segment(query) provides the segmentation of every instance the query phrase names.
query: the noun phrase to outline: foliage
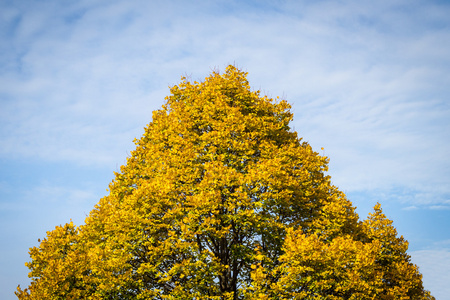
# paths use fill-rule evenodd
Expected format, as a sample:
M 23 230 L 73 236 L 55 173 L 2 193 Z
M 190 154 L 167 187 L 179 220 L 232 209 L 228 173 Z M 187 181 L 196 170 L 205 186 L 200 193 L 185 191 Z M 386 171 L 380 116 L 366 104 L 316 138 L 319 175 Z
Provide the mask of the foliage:
M 141 139 L 135 141 L 136 148 L 110 185 L 109 195 L 101 199 L 88 216 L 84 225 L 77 227 L 70 223 L 50 231 L 40 245 L 30 250 L 31 262 L 26 264 L 30 269 L 31 285 L 23 291 L 19 286 L 16 293 L 19 299 L 251 299 L 433 299 L 423 288 L 420 274 L 406 253 L 407 244 L 384 215 L 378 204 L 367 220 L 360 222 L 352 204 L 330 181 L 330 177 L 326 175 L 328 158 L 321 156 L 288 127 L 293 115 L 287 101 L 261 96 L 259 91 L 251 91 L 244 72 L 230 65 L 224 74 L 214 72 L 202 82 L 191 82 L 184 77 L 180 84 L 171 88 L 171 93 L 162 109 L 155 112 Z

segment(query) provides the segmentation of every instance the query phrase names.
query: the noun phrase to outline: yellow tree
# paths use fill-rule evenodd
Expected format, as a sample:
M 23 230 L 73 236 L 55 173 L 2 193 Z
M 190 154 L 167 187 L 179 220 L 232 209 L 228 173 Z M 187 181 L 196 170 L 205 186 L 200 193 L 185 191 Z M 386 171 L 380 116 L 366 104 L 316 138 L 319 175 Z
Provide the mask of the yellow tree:
M 47 236 L 44 240 L 40 241 L 40 246 L 31 248 L 29 253 L 33 260 L 25 265 L 32 271 L 28 275 L 34 279 L 29 287 L 23 291 L 19 288 L 17 294 L 20 299 L 84 299 L 93 292 L 89 290 L 93 285 L 88 284 L 90 277 L 88 272 L 86 252 L 83 243 L 79 243 L 78 229 L 71 222 L 62 226 L 56 226 L 53 231 L 47 232 Z
M 364 240 L 368 242 L 376 241 L 380 243 L 381 247 L 376 258 L 377 260 L 377 266 L 382 275 L 383 289 L 378 295 L 378 299 L 415 299 L 423 295 L 427 300 L 430 296 L 428 292 L 424 292 L 422 282 L 422 276 L 415 265 L 410 262 L 410 257 L 407 253 L 408 243 L 402 236 L 398 237 L 396 229 L 392 224 L 393 222 L 386 217 L 383 213 L 379 202 L 374 208 L 374 212 L 369 214 L 369 217 L 362 224 L 364 235 Z
M 397 233 L 390 220 L 383 214 L 379 204 L 374 207 L 374 212 L 369 214 L 369 218 L 359 224 L 359 230 L 352 235 L 343 235 L 335 237 L 331 240 L 320 236 L 316 233 L 306 234 L 301 230 L 288 229 L 283 248 L 283 253 L 280 258 L 281 264 L 274 269 L 264 268 L 261 262 L 254 262 L 252 275 L 253 281 L 246 295 L 248 299 L 254 298 L 267 299 L 352 299 L 356 300 L 367 299 L 401 300 L 414 299 L 435 299 L 423 287 L 421 275 L 415 265 L 410 262 L 410 257 L 406 252 L 408 244 L 402 237 L 398 237 Z
M 109 195 L 101 199 L 80 228 L 68 227 L 63 239 L 51 232 L 41 245 L 31 250 L 31 286 L 25 290 L 18 289 L 17 294 L 20 299 L 40 299 L 45 291 L 48 299 L 80 298 L 85 299 L 242 299 L 254 296 L 290 299 L 299 295 L 335 295 L 345 297 L 368 290 L 373 294 L 389 293 L 380 282 L 380 272 L 389 272 L 389 260 L 384 269 L 374 267 L 384 242 L 378 235 L 370 233 L 371 223 L 361 223 L 350 201 L 334 186 L 326 175 L 328 159 L 318 154 L 288 127 L 293 115 L 287 101 L 261 96 L 260 91 L 251 91 L 245 73 L 230 65 L 222 75 L 215 71 L 202 82 L 191 82 L 184 77 L 180 84 L 173 87 L 162 109 L 156 111 L 142 138 L 135 141 L 136 148 L 110 185 Z M 323 269 L 303 269 L 304 260 L 313 261 L 317 258 L 324 260 L 317 263 Z M 295 278 L 300 286 L 293 286 L 290 280 Z M 66 249 L 63 256 L 57 254 L 61 247 Z M 311 281 L 319 288 L 308 288 Z

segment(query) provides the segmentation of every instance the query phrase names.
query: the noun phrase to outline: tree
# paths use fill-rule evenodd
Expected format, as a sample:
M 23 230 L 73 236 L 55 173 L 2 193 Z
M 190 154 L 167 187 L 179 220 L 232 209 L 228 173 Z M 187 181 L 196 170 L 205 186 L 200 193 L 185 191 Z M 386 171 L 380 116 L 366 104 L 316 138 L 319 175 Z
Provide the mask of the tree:
M 406 243 L 395 231 L 378 206 L 368 220 L 360 222 L 352 204 L 330 181 L 330 177 L 326 175 L 328 158 L 321 156 L 288 127 L 293 115 L 287 101 L 261 96 L 259 91 L 251 91 L 244 72 L 230 65 L 224 74 L 214 72 L 202 82 L 191 82 L 184 77 L 180 84 L 172 87 L 163 107 L 156 111 L 142 138 L 135 140 L 136 148 L 110 185 L 109 195 L 101 199 L 86 219 L 86 224 L 76 227 L 71 223 L 49 232 L 39 246 L 30 250 L 32 262 L 28 263 L 32 282 L 28 290 L 18 287 L 17 296 L 21 299 L 248 299 L 310 299 L 319 297 L 325 299 L 433 299 L 422 287 L 421 276 L 416 266 L 410 263 Z

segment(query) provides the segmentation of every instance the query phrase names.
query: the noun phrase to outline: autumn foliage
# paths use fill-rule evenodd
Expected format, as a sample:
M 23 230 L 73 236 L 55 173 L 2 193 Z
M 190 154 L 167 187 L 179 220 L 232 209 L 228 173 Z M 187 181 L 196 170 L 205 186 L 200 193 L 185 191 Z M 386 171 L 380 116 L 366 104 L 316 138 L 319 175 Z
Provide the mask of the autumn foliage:
M 29 287 L 23 290 L 19 286 L 16 295 L 21 299 L 435 299 L 423 288 L 421 275 L 406 252 L 408 244 L 397 232 L 378 204 L 366 220 L 360 221 L 351 202 L 330 181 L 330 177 L 326 175 L 328 158 L 318 154 L 288 126 L 293 117 L 287 101 L 261 96 L 260 91 L 251 91 L 245 73 L 230 65 L 222 75 L 215 71 L 202 82 L 191 82 L 184 77 L 180 84 L 172 87 L 163 108 L 153 113 L 153 118 L 140 139 L 135 141 L 136 147 L 109 187 L 109 195 L 101 199 L 86 219 L 85 224 L 78 227 L 71 223 L 56 227 L 38 246 L 30 249 L 31 262 L 27 263 L 32 281 Z

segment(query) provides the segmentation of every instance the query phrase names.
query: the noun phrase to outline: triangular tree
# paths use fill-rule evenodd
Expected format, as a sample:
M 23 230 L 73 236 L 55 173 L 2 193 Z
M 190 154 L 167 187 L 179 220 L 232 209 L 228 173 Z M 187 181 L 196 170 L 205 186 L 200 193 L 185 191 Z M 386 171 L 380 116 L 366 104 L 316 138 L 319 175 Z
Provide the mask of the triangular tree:
M 364 222 L 359 222 L 355 209 L 342 192 L 332 185 L 326 174 L 328 159 L 318 154 L 288 126 L 293 117 L 287 101 L 261 96 L 259 91 L 251 91 L 246 74 L 230 65 L 224 73 L 214 72 L 202 82 L 191 82 L 184 77 L 180 84 L 173 87 L 162 109 L 154 112 L 152 121 L 146 128 L 145 133 L 136 143 L 136 148 L 110 185 L 109 195 L 101 199 L 86 219 L 86 224 L 76 228 L 71 224 L 55 228 L 41 244 L 30 251 L 32 262 L 27 264 L 31 270 L 32 283 L 29 288 L 17 292 L 19 299 L 237 299 L 254 298 L 303 299 L 320 296 L 324 299 L 362 299 L 357 295 L 369 295 L 371 300 L 394 295 L 398 299 L 429 299 L 423 289 L 417 267 L 410 263 L 406 251 L 394 234 L 388 237 L 382 233 L 387 228 L 376 225 L 377 213 Z M 392 248 L 395 258 L 390 260 L 386 238 L 395 240 L 400 246 Z M 405 268 L 416 281 L 413 287 L 400 274 Z

